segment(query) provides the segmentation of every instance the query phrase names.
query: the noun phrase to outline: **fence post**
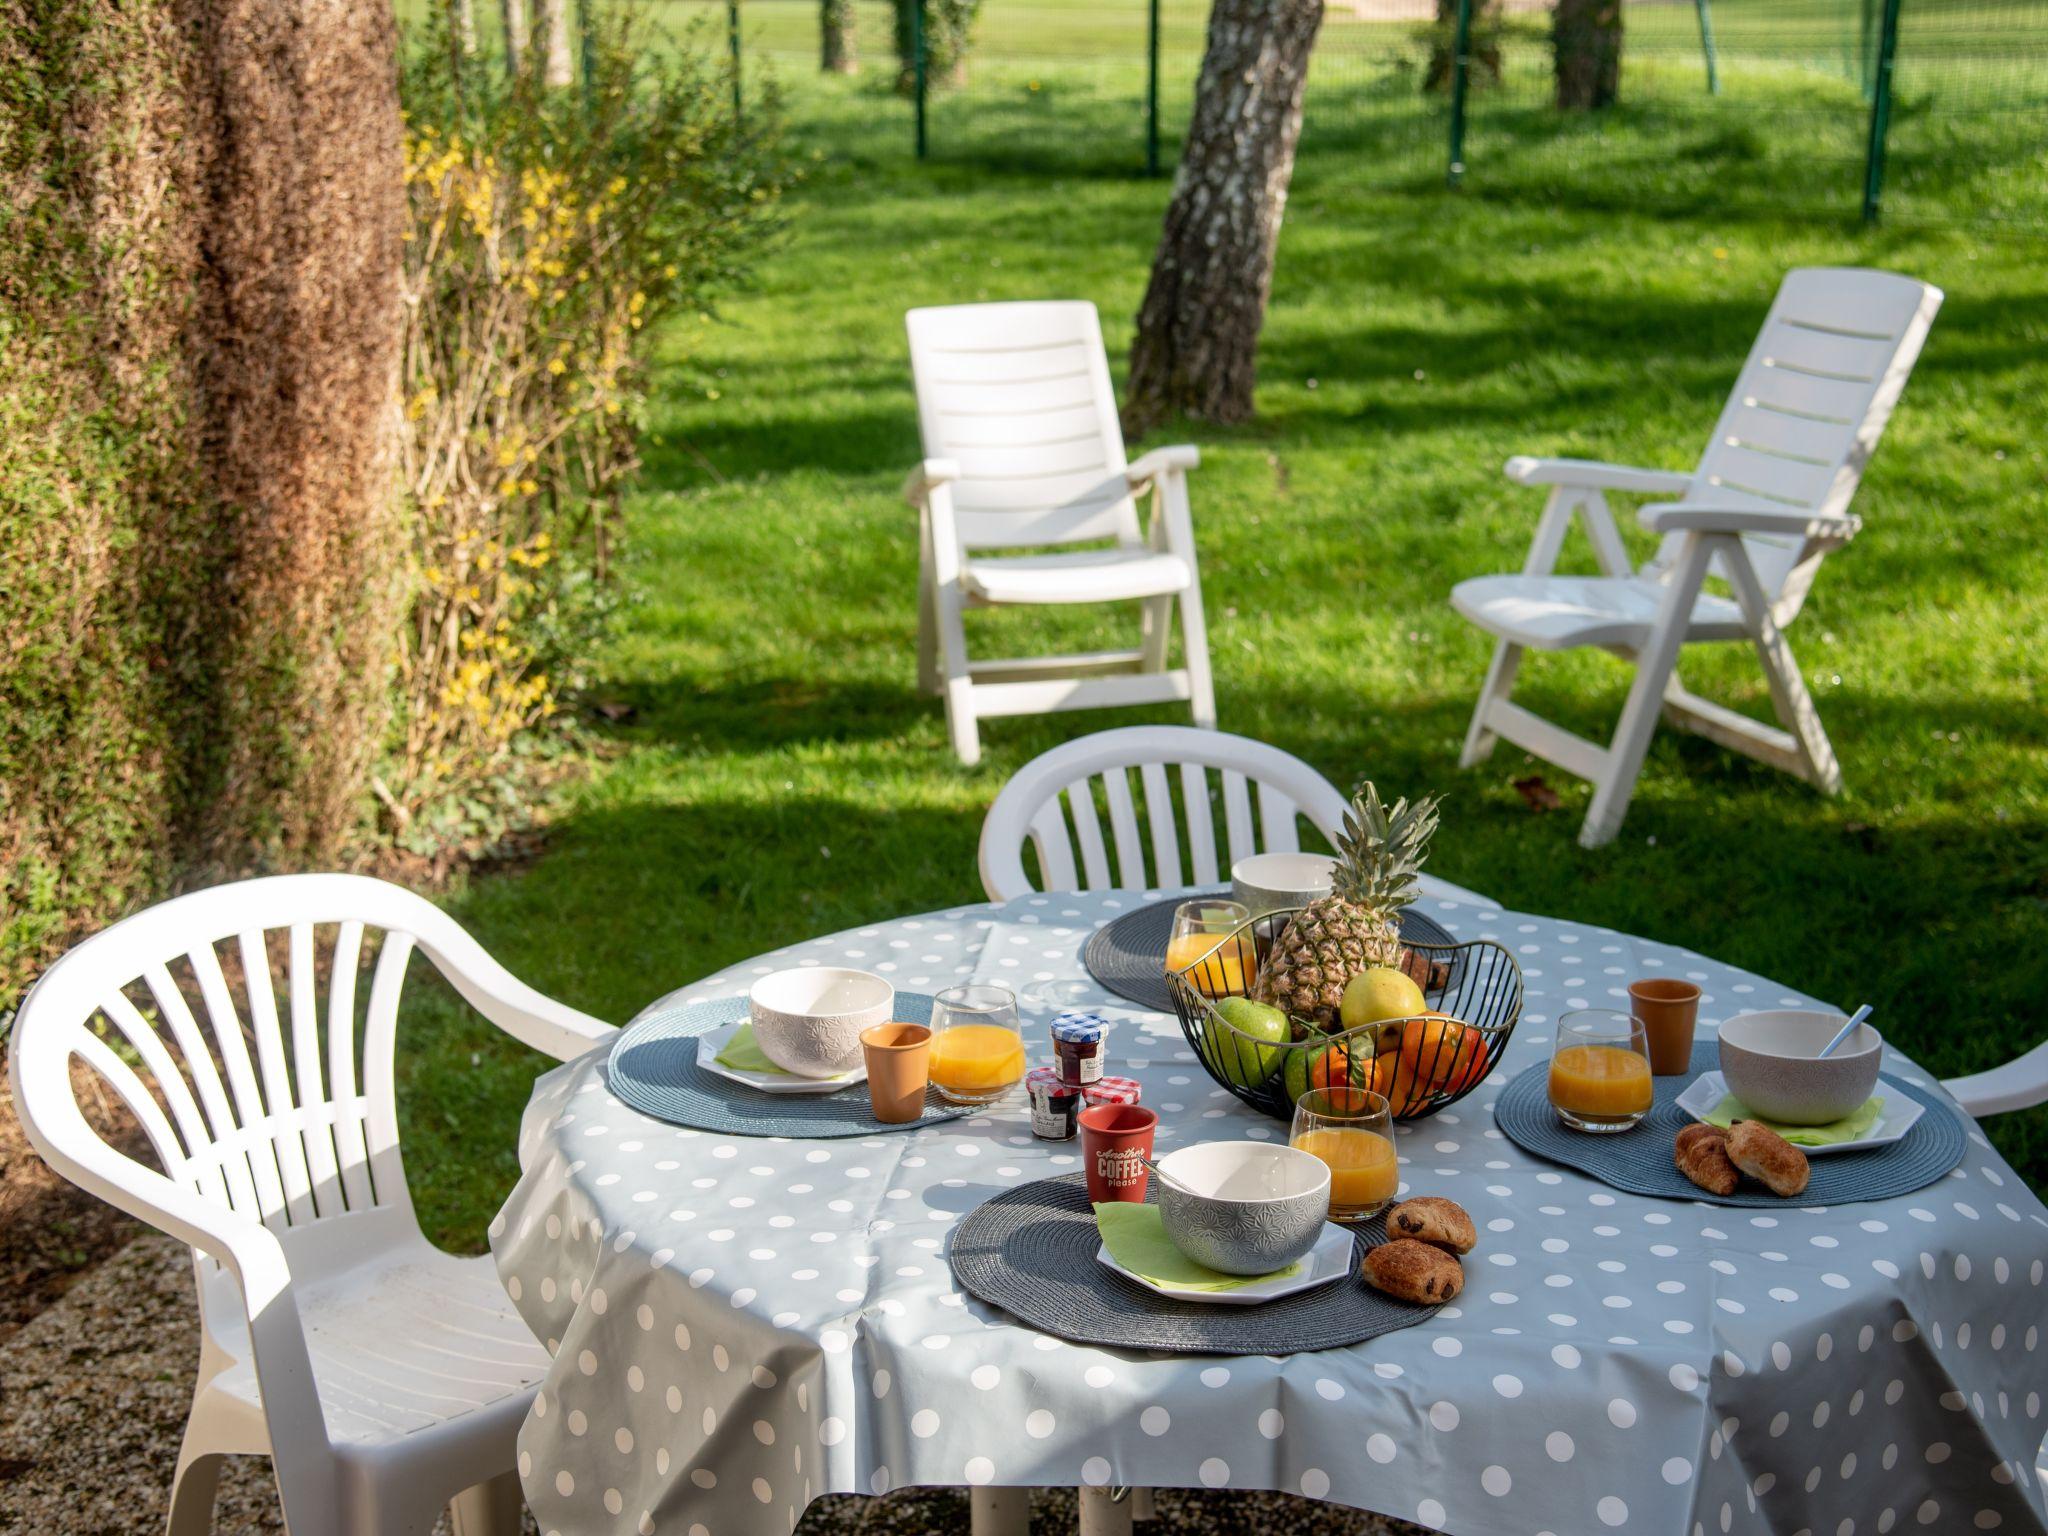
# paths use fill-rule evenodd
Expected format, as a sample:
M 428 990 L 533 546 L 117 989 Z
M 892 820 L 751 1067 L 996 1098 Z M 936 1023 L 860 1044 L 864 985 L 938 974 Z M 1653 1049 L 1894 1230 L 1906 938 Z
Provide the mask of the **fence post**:
M 1875 223 L 1879 216 L 1886 162 L 1894 67 L 1901 0 L 1884 0 L 1873 89 L 1863 202 L 1863 217 L 1866 223 Z
M 1695 0 L 1704 56 L 1707 86 L 1710 95 L 1719 95 L 1718 61 L 1710 10 L 1710 0 Z
M 1159 173 L 1159 99 L 1160 21 L 1160 0 L 1149 0 L 1146 154 L 1146 175 L 1156 177 Z
M 1469 52 L 1472 0 L 1458 0 L 1454 39 L 1449 158 L 1446 181 L 1450 187 L 1458 187 L 1464 172 L 1463 154 L 1466 123 L 1466 106 L 1469 69 Z
M 727 0 L 728 36 L 732 73 L 732 87 L 733 109 L 736 120 L 742 116 L 741 36 L 739 0 Z
M 924 0 L 907 0 L 910 9 L 914 95 L 915 153 L 918 160 L 925 160 L 927 153 L 927 65 L 924 26 Z

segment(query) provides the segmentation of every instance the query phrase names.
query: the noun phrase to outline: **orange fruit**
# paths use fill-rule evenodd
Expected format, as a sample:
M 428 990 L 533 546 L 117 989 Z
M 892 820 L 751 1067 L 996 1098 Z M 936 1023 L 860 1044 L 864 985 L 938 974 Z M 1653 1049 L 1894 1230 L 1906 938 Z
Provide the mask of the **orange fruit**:
M 1486 1042 L 1483 1033 L 1444 1013 L 1433 1012 L 1409 1021 L 1404 1027 L 1399 1054 L 1409 1071 L 1426 1084 L 1425 1093 L 1458 1093 L 1478 1082 L 1486 1070 Z
M 1316 1089 L 1370 1086 L 1373 1060 L 1369 1044 L 1364 1040 L 1342 1042 L 1332 1045 L 1314 1060 L 1309 1072 L 1310 1086 Z

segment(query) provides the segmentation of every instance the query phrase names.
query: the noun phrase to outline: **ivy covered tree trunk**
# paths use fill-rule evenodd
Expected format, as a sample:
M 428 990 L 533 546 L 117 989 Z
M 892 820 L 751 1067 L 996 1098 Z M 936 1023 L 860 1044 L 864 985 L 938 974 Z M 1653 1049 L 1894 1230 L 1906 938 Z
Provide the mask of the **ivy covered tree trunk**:
M 1472 0 L 1468 41 L 1468 83 L 1473 84 L 1498 84 L 1502 78 L 1501 25 L 1500 0 Z M 1436 0 L 1429 58 L 1424 73 L 1424 91 L 1431 94 L 1449 90 L 1452 81 L 1459 0 Z
M 922 28 L 927 84 L 929 88 L 954 88 L 965 84 L 972 31 L 981 0 L 896 0 L 894 22 L 896 47 L 899 60 L 899 89 L 907 92 L 914 87 L 917 6 L 922 5 Z
M 821 0 L 820 9 L 821 38 L 821 69 L 828 72 L 852 75 L 858 72 L 856 14 L 852 0 Z
M 1589 111 L 1608 107 L 1617 101 L 1623 42 L 1622 0 L 1556 0 L 1553 16 L 1557 107 L 1565 111 Z
M 515 74 L 522 68 L 529 41 L 529 27 L 526 0 L 500 0 L 506 65 L 509 72 Z
M 351 0 L 213 0 L 193 7 L 203 157 L 194 195 L 207 262 L 197 314 L 202 472 L 214 501 L 225 568 L 203 629 L 213 676 L 203 760 L 194 767 L 196 857 L 215 868 L 333 864 L 362 823 L 371 766 L 387 721 L 404 546 L 395 491 L 395 389 L 400 339 L 399 282 L 404 206 L 393 9 Z
M 1252 415 L 1257 347 L 1302 120 L 1302 102 L 1310 55 L 1323 15 L 1323 0 L 1215 0 L 1193 113 L 1133 343 L 1124 427 L 1133 437 L 1175 413 L 1218 422 L 1241 422 Z
M 544 85 L 563 88 L 573 83 L 574 77 L 566 0 L 533 0 L 534 42 L 541 52 Z

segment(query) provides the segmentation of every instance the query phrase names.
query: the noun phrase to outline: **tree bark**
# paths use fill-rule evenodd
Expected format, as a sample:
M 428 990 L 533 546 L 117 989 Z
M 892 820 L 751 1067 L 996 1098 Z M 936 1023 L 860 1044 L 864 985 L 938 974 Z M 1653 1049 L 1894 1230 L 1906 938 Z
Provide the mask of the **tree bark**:
M 1134 339 L 1123 423 L 1133 437 L 1174 413 L 1225 423 L 1245 421 L 1252 415 L 1257 346 L 1300 129 L 1309 58 L 1323 15 L 1323 0 L 1215 0 L 1193 114 Z
M 1622 0 L 1557 0 L 1553 16 L 1557 107 L 1565 111 L 1593 111 L 1613 105 L 1617 101 L 1623 42 Z
M 573 62 L 570 43 L 566 0 L 534 0 L 534 27 L 536 44 L 543 51 L 543 84 L 554 89 L 573 84 Z
M 465 57 L 474 57 L 478 51 L 478 36 L 475 23 L 474 0 L 455 0 L 455 30 L 461 54 Z
M 1499 84 L 1502 78 L 1502 57 L 1500 43 L 1500 0 L 1472 0 L 1468 49 L 1468 83 Z M 1434 28 L 1431 37 L 1431 50 L 1424 77 L 1424 92 L 1432 94 L 1449 90 L 1452 81 L 1458 0 L 1436 0 Z
M 858 73 L 856 14 L 852 0 L 821 0 L 820 11 L 821 35 L 821 69 L 826 72 L 850 75 Z
M 500 0 L 506 60 L 508 72 L 516 75 L 523 65 L 529 42 L 529 30 L 526 0 Z
M 405 550 L 395 476 L 396 387 L 401 327 L 399 280 L 405 207 L 393 9 L 352 0 L 190 0 L 201 164 L 195 194 L 206 269 L 191 322 L 199 359 L 195 399 L 204 480 L 213 496 L 224 571 L 199 637 L 212 683 L 206 757 L 192 772 L 193 855 L 210 868 L 332 865 L 364 821 L 368 777 L 388 718 L 390 672 Z

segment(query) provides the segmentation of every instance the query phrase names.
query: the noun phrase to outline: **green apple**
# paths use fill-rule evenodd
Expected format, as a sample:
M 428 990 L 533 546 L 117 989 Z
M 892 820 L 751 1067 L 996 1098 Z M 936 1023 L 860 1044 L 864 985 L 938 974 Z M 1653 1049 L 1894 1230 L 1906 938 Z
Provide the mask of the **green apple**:
M 1299 1100 L 1310 1088 L 1309 1074 L 1314 1061 L 1327 1046 L 1320 1040 L 1305 1044 L 1299 1044 L 1289 1049 L 1284 1066 L 1284 1081 L 1287 1098 L 1290 1104 Z
M 1345 1030 L 1424 1014 L 1428 1008 L 1425 995 L 1412 977 L 1394 967 L 1367 967 L 1354 975 L 1347 984 L 1341 998 L 1340 1015 Z
M 1216 1001 L 1215 1014 L 1229 1028 L 1214 1031 L 1210 1038 L 1211 1062 L 1229 1083 L 1249 1089 L 1261 1085 L 1279 1069 L 1292 1029 L 1283 1010 L 1237 995 Z M 1254 1044 L 1261 1040 L 1272 1044 Z

